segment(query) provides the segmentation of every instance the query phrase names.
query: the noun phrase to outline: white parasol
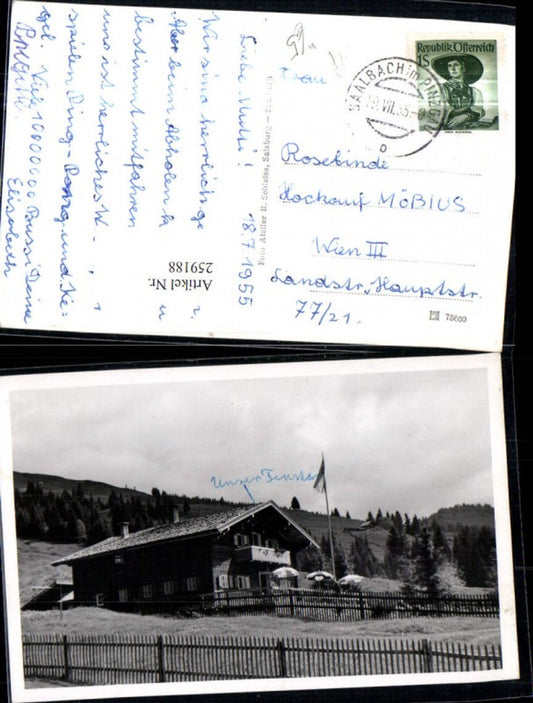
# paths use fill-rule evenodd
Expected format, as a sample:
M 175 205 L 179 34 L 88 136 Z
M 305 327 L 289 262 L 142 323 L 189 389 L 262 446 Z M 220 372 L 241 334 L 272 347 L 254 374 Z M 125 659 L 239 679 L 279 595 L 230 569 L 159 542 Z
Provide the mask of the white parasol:
M 319 582 L 327 580 L 334 580 L 334 576 L 330 573 L 325 571 L 315 571 L 307 574 L 307 579 L 314 581 Z
M 360 584 L 364 579 L 364 577 L 359 575 L 353 574 L 348 574 L 340 578 L 338 582 L 341 587 L 352 586 Z
M 297 577 L 299 572 L 292 567 L 286 566 L 282 566 L 277 568 L 271 572 L 271 576 L 277 579 L 287 579 Z

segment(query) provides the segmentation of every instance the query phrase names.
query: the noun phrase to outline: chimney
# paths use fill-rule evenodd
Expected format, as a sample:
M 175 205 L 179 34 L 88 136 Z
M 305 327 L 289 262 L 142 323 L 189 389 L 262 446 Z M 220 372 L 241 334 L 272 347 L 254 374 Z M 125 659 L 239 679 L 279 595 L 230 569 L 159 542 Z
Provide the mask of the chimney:
M 178 506 L 173 506 L 172 511 L 172 521 L 173 523 L 177 523 L 180 521 L 180 517 L 179 508 Z
M 120 523 L 120 529 L 121 537 L 124 539 L 128 537 L 129 535 L 129 522 L 125 521 Z

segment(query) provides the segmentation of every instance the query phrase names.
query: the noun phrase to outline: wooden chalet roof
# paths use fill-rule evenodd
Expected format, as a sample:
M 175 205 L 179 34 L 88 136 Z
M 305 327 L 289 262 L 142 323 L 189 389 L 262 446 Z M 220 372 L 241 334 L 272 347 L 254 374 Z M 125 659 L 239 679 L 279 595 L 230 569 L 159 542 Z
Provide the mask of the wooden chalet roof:
M 241 507 L 194 518 L 184 519 L 174 523 L 160 525 L 131 533 L 126 537 L 114 536 L 84 548 L 53 562 L 52 565 L 70 564 L 76 561 L 122 550 L 141 547 L 154 543 L 222 533 L 242 521 L 270 507 L 281 515 L 294 528 L 313 545 L 320 547 L 309 534 L 278 506 L 272 500 L 261 504 Z

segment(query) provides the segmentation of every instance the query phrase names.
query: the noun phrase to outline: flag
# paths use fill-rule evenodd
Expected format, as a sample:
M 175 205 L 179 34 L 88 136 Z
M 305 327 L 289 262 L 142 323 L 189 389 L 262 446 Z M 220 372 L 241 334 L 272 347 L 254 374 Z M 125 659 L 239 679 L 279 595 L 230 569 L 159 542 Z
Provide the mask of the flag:
M 325 468 L 324 457 L 322 454 L 322 459 L 320 467 L 314 483 L 313 488 L 321 492 L 325 492 L 326 488 L 325 473 Z

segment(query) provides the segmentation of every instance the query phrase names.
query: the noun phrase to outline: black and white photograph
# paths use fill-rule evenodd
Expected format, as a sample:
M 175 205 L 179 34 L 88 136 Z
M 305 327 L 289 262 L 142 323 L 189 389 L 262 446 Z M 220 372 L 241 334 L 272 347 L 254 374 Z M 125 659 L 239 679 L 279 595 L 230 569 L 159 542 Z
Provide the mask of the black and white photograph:
M 214 692 L 267 691 L 305 689 L 486 682 L 519 678 L 500 356 L 486 354 L 349 361 L 325 361 L 81 372 L 4 377 L 1 383 L 2 509 L 11 690 L 13 703 L 43 700 L 47 694 L 57 700 Z

